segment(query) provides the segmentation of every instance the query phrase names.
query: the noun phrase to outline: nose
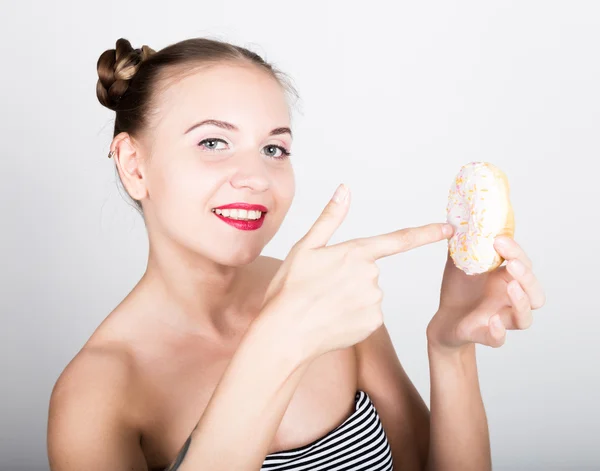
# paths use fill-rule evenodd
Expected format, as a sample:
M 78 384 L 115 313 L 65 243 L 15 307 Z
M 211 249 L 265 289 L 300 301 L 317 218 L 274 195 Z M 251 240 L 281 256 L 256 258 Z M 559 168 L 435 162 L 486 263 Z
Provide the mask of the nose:
M 263 157 L 260 153 L 249 152 L 238 155 L 237 163 L 237 167 L 230 180 L 231 186 L 237 189 L 247 188 L 256 192 L 262 192 L 269 188 L 269 177 L 267 165 Z

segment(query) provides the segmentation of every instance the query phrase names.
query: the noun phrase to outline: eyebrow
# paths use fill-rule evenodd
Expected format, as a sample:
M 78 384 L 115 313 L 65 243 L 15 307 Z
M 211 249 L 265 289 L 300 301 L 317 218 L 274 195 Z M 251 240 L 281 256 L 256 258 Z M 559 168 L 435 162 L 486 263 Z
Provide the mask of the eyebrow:
M 185 131 L 185 135 L 186 134 L 199 127 L 205 125 L 211 125 L 219 127 L 223 129 L 234 131 L 239 131 L 238 127 L 230 123 L 223 121 L 212 119 L 208 119 L 195 124 Z M 269 134 L 271 136 L 275 135 L 288 134 L 292 137 L 292 130 L 288 127 L 279 127 L 272 130 Z

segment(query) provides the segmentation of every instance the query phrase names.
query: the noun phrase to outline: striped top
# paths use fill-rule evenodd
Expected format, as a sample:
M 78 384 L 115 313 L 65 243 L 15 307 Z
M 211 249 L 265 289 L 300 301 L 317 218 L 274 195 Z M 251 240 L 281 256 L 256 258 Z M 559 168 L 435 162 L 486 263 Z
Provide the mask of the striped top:
M 390 446 L 374 405 L 366 392 L 360 390 L 356 393 L 354 413 L 340 425 L 322 437 L 307 445 L 289 450 L 277 452 L 267 455 L 260 471 L 393 471 L 393 464 Z

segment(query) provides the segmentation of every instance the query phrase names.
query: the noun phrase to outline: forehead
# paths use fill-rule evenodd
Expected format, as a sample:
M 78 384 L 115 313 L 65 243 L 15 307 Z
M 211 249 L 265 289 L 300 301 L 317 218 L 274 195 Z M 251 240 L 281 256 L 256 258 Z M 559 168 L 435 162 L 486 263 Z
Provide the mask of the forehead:
M 187 125 L 204 118 L 213 118 L 228 121 L 241 127 L 251 126 L 270 129 L 280 126 L 289 126 L 289 109 L 284 90 L 276 78 L 257 66 L 240 64 L 221 64 L 202 67 L 190 72 L 184 72 L 183 78 L 166 79 L 155 101 L 159 121 L 157 125 Z

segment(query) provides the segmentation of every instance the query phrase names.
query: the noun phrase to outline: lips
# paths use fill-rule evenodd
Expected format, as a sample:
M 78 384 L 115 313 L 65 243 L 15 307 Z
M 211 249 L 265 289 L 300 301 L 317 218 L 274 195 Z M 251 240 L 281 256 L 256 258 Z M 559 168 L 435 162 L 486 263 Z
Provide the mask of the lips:
M 226 223 L 240 230 L 250 231 L 259 229 L 264 223 L 266 213 L 262 213 L 260 218 L 256 220 L 239 220 L 233 219 L 214 213 L 217 217 Z
M 238 202 L 217 207 L 212 209 L 213 214 L 226 223 L 240 230 L 249 231 L 258 229 L 263 225 L 266 214 L 268 211 L 266 207 L 262 205 Z M 262 213 L 259 219 L 255 220 L 240 220 L 232 219 L 216 213 L 217 209 L 221 210 L 230 209 L 238 209 L 259 211 Z

